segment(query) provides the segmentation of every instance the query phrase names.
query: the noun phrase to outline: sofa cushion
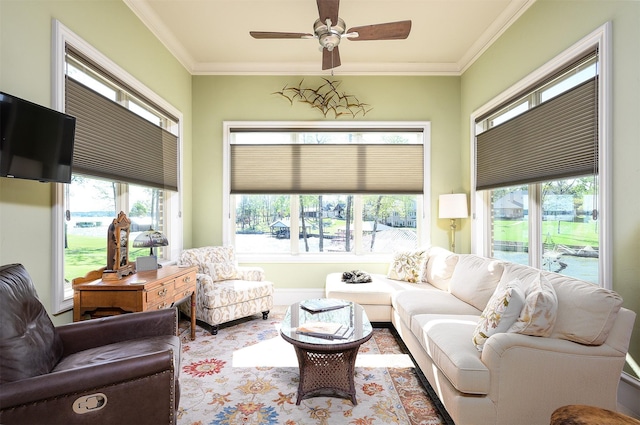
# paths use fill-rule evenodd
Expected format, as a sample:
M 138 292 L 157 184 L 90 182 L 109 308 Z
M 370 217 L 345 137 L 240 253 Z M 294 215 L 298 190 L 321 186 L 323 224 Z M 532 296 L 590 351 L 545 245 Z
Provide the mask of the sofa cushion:
M 230 261 L 225 261 L 221 262 L 216 262 L 206 263 L 203 267 L 203 272 L 211 277 L 213 281 L 231 280 L 239 278 L 237 267 L 235 263 Z
M 555 289 L 558 301 L 557 319 L 551 337 L 564 339 L 588 345 L 602 345 L 607 338 L 622 304 L 623 300 L 616 292 L 602 288 L 594 284 L 554 273 L 542 272 Z
M 458 260 L 458 256 L 450 251 L 440 247 L 430 247 L 426 253 L 426 263 L 422 270 L 421 281 L 431 284 L 437 288 L 445 291 L 449 291 L 449 283 Z
M 458 298 L 472 305 L 480 310 L 484 310 L 489 300 L 493 294 L 502 276 L 504 269 L 504 264 L 500 261 L 479 256 L 472 254 L 459 255 L 458 261 L 449 283 L 449 291 Z
M 89 349 L 74 353 L 62 359 L 51 372 L 58 372 L 125 360 L 139 356 L 143 356 L 159 352 L 168 351 L 172 352 L 174 365 L 180 365 L 181 353 L 181 344 L 179 336 L 169 335 L 156 336 L 123 341 Z M 174 375 L 177 380 L 179 376 L 180 368 L 174 368 Z
M 36 290 L 31 278 L 22 264 L 8 264 L 0 267 L 0 384 L 17 381 L 49 373 L 63 355 L 63 346 L 62 341 L 48 314 L 38 298 Z
M 417 338 L 436 366 L 457 390 L 463 393 L 485 395 L 490 391 L 490 374 L 488 369 L 481 360 L 481 353 L 477 351 L 472 342 L 472 336 L 478 320 L 478 316 L 456 315 L 434 315 L 429 314 L 415 316 L 411 328 L 412 332 Z
M 537 278 L 525 291 L 526 296 L 523 308 L 519 316 L 509 329 L 508 331 L 533 336 L 547 337 L 551 335 L 556 320 L 557 310 L 557 298 L 554 288 L 545 276 L 539 273 Z
M 519 317 L 523 308 L 525 300 L 524 292 L 521 287 L 521 281 L 517 279 L 505 284 L 499 284 L 487 304 L 473 333 L 473 342 L 478 351 L 482 351 L 485 341 L 493 334 L 505 332 L 509 330 Z
M 269 281 L 259 281 L 228 280 L 204 285 L 198 290 L 198 300 L 202 302 L 202 306 L 207 309 L 214 309 L 273 295 L 273 283 Z
M 187 249 L 182 251 L 178 260 L 178 265 L 183 265 L 198 266 L 198 273 L 205 273 L 204 269 L 206 264 L 210 263 L 229 262 L 236 262 L 234 247 L 232 246 L 206 246 L 206 247 Z
M 423 284 L 419 289 L 406 290 L 392 294 L 392 305 L 396 312 L 404 323 L 410 327 L 415 316 L 421 314 L 447 314 L 480 316 L 481 311 L 470 305 L 460 300 L 448 292 L 440 290 L 427 284 Z
M 416 251 L 403 251 L 395 253 L 392 261 L 390 264 L 387 275 L 388 278 L 398 280 L 410 282 L 414 283 L 420 281 L 422 270 L 424 268 L 425 250 L 418 250 Z
M 242 280 L 259 281 L 265 280 L 265 274 L 264 270 L 260 267 L 256 266 L 236 266 L 236 279 Z

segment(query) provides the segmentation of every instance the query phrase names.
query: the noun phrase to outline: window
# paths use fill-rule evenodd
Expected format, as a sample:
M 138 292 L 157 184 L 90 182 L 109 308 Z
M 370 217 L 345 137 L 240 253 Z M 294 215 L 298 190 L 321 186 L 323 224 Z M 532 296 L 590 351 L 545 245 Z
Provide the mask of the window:
M 606 25 L 484 108 L 487 112 L 474 114 L 475 178 L 473 246 L 475 252 L 567 275 L 609 287 L 611 274 L 608 247 L 609 228 L 608 207 L 609 168 L 607 164 L 609 156 L 608 113 L 608 53 L 603 47 L 609 30 Z
M 59 109 L 77 116 L 74 158 L 74 172 L 70 185 L 56 185 L 56 206 L 54 210 L 54 257 L 53 310 L 58 312 L 71 308 L 73 293 L 71 286 L 72 279 L 105 266 L 107 253 L 106 238 L 108 227 L 120 211 L 124 211 L 132 222 L 130 244 L 140 232 L 151 229 L 162 231 L 169 238 L 170 246 L 155 249 L 160 262 L 173 260 L 182 247 L 180 210 L 178 154 L 179 150 L 180 114 L 155 94 L 134 79 L 63 26 L 56 21 L 55 75 L 55 101 Z M 149 255 L 149 249 L 129 246 L 130 262 L 140 255 Z
M 224 243 L 234 244 L 238 255 L 248 259 L 253 254 L 272 254 L 290 259 L 290 255 L 312 258 L 347 258 L 353 255 L 368 255 L 387 254 L 396 250 L 416 248 L 427 244 L 425 212 L 428 187 L 429 123 L 377 123 L 345 124 L 318 122 L 298 123 L 272 123 L 225 123 L 225 190 L 229 201 L 225 203 Z

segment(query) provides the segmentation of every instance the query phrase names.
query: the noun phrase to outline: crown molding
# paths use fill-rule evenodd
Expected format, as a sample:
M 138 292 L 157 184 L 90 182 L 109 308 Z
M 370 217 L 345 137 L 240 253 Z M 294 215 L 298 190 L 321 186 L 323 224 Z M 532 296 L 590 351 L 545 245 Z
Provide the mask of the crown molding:
M 197 62 L 152 9 L 149 5 L 149 0 L 122 0 L 141 21 L 181 64 L 191 75 L 331 75 L 331 71 L 320 70 L 317 62 L 258 63 L 252 62 L 225 63 L 219 62 Z M 379 76 L 460 76 L 518 19 L 534 4 L 537 0 L 511 0 L 506 8 L 472 45 L 457 63 L 349 63 L 334 69 L 333 74 L 344 75 Z

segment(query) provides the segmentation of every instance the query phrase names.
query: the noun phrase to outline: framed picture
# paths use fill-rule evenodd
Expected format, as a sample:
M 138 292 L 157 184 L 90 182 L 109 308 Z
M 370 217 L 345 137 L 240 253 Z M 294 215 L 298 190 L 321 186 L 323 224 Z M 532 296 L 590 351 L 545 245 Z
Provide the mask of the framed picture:
M 134 265 L 129 263 L 128 249 L 129 245 L 129 238 L 131 221 L 127 217 L 125 213 L 121 211 L 108 228 L 107 242 L 108 246 L 107 253 L 107 270 L 112 270 L 117 271 L 119 276 L 124 276 L 135 272 Z

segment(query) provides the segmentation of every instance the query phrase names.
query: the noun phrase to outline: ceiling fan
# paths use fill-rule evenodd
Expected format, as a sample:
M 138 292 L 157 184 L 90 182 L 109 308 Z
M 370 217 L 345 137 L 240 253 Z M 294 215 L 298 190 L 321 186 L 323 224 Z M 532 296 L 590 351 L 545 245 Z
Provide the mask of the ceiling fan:
M 252 37 L 258 39 L 302 39 L 317 38 L 323 53 L 322 70 L 332 69 L 341 65 L 338 45 L 343 37 L 354 41 L 361 40 L 384 40 L 407 39 L 411 29 L 411 20 L 368 25 L 350 28 L 345 34 L 346 25 L 344 21 L 338 17 L 339 0 L 317 0 L 319 17 L 314 24 L 314 33 L 272 32 L 249 31 Z

